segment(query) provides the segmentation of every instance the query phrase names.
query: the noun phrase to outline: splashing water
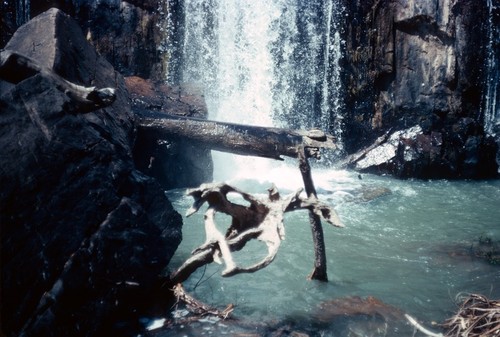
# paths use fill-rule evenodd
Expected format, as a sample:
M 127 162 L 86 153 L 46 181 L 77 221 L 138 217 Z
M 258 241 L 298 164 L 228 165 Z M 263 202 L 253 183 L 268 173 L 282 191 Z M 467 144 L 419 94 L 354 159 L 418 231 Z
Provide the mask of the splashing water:
M 500 293 L 498 268 L 470 256 L 470 248 L 475 239 L 485 236 L 499 241 L 499 182 L 403 181 L 367 175 L 361 181 L 356 173 L 342 171 L 320 170 L 314 168 L 313 175 L 319 198 L 335 207 L 347 228 L 342 230 L 324 229 L 330 282 L 323 284 L 306 281 L 305 277 L 310 272 L 313 255 L 307 212 L 286 215 L 287 236 L 274 263 L 257 273 L 226 278 L 220 276 L 219 266 L 213 264 L 193 274 L 185 284 L 187 290 L 204 301 L 222 308 L 230 302 L 236 304 L 236 315 L 258 322 L 269 321 L 297 322 L 299 330 L 315 335 L 338 336 L 347 331 L 358 336 L 410 336 L 413 331 L 400 331 L 401 327 L 378 326 L 360 331 L 353 324 L 313 327 L 320 303 L 336 298 L 352 296 L 373 296 L 429 323 L 433 320 L 442 321 L 452 313 L 454 296 L 461 291 L 484 293 L 496 298 Z M 182 82 L 196 82 L 205 88 L 205 97 L 211 119 L 257 125 L 299 128 L 319 128 L 341 138 L 338 128 L 342 125 L 342 93 L 333 89 L 340 87 L 339 61 L 342 56 L 337 20 L 343 11 L 336 1 L 262 0 L 248 1 L 218 0 L 204 1 L 184 0 L 184 28 Z M 234 155 L 215 154 L 216 180 L 231 180 L 232 184 L 250 193 L 263 193 L 274 182 L 285 196 L 303 185 L 300 172 L 294 167 L 272 165 L 269 159 L 244 158 L 233 161 Z M 183 241 L 172 261 L 172 267 L 180 265 L 195 247 L 204 240 L 202 211 L 185 220 Z M 165 336 L 238 334 L 238 329 L 224 323 L 182 327 L 177 331 L 166 331 Z M 182 213 L 191 205 L 192 200 L 179 191 L 169 191 L 169 197 L 178 211 Z M 244 262 L 259 252 L 259 247 L 247 254 L 235 255 Z
M 306 2 L 285 0 L 251 1 L 239 1 L 223 0 L 203 2 L 192 0 L 186 0 L 184 6 L 184 34 L 181 71 L 181 82 L 197 82 L 204 90 L 210 118 L 222 121 L 264 126 L 290 127 L 299 129 L 318 128 L 334 134 L 340 138 L 340 77 L 338 63 L 341 56 L 341 42 L 337 29 L 336 18 L 342 11 L 334 0 Z M 216 180 L 225 180 L 236 175 L 255 176 L 266 174 L 274 165 L 268 159 L 241 158 L 230 155 L 214 153 Z
M 339 298 L 372 296 L 417 318 L 424 326 L 431 327 L 431 321 L 442 322 L 456 310 L 454 299 L 458 293 L 481 293 L 495 299 L 500 295 L 500 271 L 497 265 L 488 264 L 475 250 L 482 238 L 490 238 L 497 243 L 500 237 L 500 209 L 496 206 L 500 201 L 500 180 L 478 182 L 397 180 L 389 177 L 364 175 L 360 181 L 356 173 L 344 171 L 314 170 L 320 200 L 334 205 L 346 227 L 342 230 L 324 226 L 329 283 L 307 282 L 306 277 L 312 268 L 313 257 L 312 244 L 307 212 L 287 213 L 284 221 L 287 235 L 274 262 L 260 272 L 227 278 L 220 277 L 224 266 L 212 264 L 197 271 L 184 284 L 186 290 L 205 302 L 223 308 L 229 303 L 235 303 L 235 317 L 257 322 L 295 322 L 295 329 L 313 336 L 412 336 L 415 332 L 402 320 L 389 321 L 385 324 L 372 326 L 378 319 L 352 315 L 341 315 L 345 321 L 320 308 L 321 304 Z M 203 210 L 186 219 L 182 242 L 171 263 L 173 267 L 180 265 L 205 238 L 203 231 L 198 229 L 203 225 Z M 197 325 L 190 334 L 187 326 L 176 331 L 168 331 L 165 336 L 200 335 L 202 331 L 212 335 L 235 334 L 235 327 L 228 324 Z M 243 266 L 259 260 L 262 245 L 256 244 L 235 255 L 236 261 Z M 169 197 L 178 211 L 183 212 L 191 206 L 192 199 L 185 196 L 182 191 L 169 191 Z M 268 186 L 265 182 L 249 180 L 237 186 L 249 192 L 264 194 Z M 331 325 L 315 325 L 322 315 L 330 317 Z M 297 186 L 288 185 L 279 191 L 286 195 Z M 356 334 L 347 332 L 355 330 Z

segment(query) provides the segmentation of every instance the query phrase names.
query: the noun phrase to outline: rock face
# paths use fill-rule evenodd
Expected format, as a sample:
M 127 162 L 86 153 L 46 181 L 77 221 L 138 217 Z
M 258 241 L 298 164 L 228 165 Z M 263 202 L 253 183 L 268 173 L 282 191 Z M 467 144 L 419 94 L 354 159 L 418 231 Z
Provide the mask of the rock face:
M 88 39 L 103 56 L 124 76 L 134 75 L 153 80 L 165 80 L 167 74 L 166 61 L 169 57 L 168 38 L 168 32 L 172 30 L 168 25 L 166 18 L 170 10 L 168 1 L 151 0 L 143 1 L 118 1 L 114 0 L 98 1 L 88 0 L 84 1 L 73 1 L 74 11 L 72 15 L 78 20 Z
M 213 164 L 210 149 L 204 147 L 182 139 L 158 139 L 144 131 L 139 130 L 137 139 L 133 151 L 136 167 L 144 173 L 157 179 L 165 189 L 169 189 L 185 187 L 194 187 L 212 180 L 213 174 Z M 163 83 L 157 83 L 134 76 L 126 78 L 126 84 L 132 100 L 132 109 L 137 112 L 146 111 L 160 112 L 173 115 L 206 119 L 208 114 L 206 105 L 203 97 L 196 88 L 184 86 L 170 86 Z
M 2 150 L 0 166 L 1 281 L 2 299 L 1 304 L 2 336 L 95 336 L 120 331 L 120 327 L 130 332 L 133 327 L 123 326 L 122 322 L 137 322 L 137 317 L 149 309 L 154 293 L 157 289 L 158 276 L 168 263 L 181 239 L 182 218 L 174 210 L 158 184 L 134 168 L 132 156 L 133 118 L 127 98 L 123 78 L 87 44 L 80 28 L 70 17 L 55 9 L 40 15 L 18 30 L 6 47 L 29 56 L 68 80 L 81 85 L 117 88 L 117 99 L 111 107 L 84 114 L 68 113 L 65 109 L 69 97 L 44 76 L 35 75 L 15 85 L 0 81 L 0 146 Z
M 53 7 L 59 8 L 77 20 L 87 39 L 114 67 L 117 71 L 126 76 L 134 75 L 155 80 L 164 80 L 167 74 L 166 61 L 174 52 L 168 41 L 168 32 L 172 32 L 177 28 L 168 26 L 166 18 L 177 2 L 162 0 L 129 1 L 111 0 L 52 0 L 48 1 L 20 0 L 5 0 L 0 3 L 0 27 L 2 31 L 0 35 L 0 46 L 3 47 L 18 26 L 24 23 L 22 7 L 26 7 L 27 12 L 24 17 L 33 17 Z
M 498 71 L 499 67 L 487 61 L 489 44 L 498 53 L 499 48 L 497 40 L 500 25 L 497 5 L 492 16 L 487 1 L 461 0 L 398 1 L 394 0 L 339 0 L 345 8 L 345 21 L 339 24 L 345 45 L 345 56 L 341 65 L 345 92 L 345 108 L 343 138 L 347 153 L 355 153 L 389 131 L 400 132 L 417 126 L 421 127 L 420 144 L 432 138 L 442 140 L 442 144 L 433 148 L 432 159 L 425 150 L 413 158 L 410 165 L 403 159 L 404 169 L 398 161 L 375 167 L 372 171 L 389 173 L 397 176 L 467 178 L 490 177 L 496 175 L 489 151 L 495 151 L 494 143 L 484 132 L 486 104 L 498 106 L 499 85 L 485 87 L 490 70 Z M 87 38 L 121 74 L 155 80 L 169 79 L 175 82 L 175 66 L 181 62 L 180 47 L 170 42 L 171 37 L 182 33 L 182 4 L 178 1 L 155 0 L 139 1 L 101 0 L 55 0 L 51 1 L 30 1 L 31 16 L 53 5 L 63 9 L 78 21 L 84 29 Z M 17 0 L 0 1 L 2 40 L 14 31 L 20 14 L 16 6 Z M 497 134 L 495 142 L 500 145 L 499 116 L 495 116 L 492 131 Z M 475 131 L 454 135 L 454 131 L 466 123 Z M 184 172 L 190 163 L 189 158 L 187 164 L 178 163 L 178 172 Z M 409 147 L 408 142 L 398 141 L 398 148 Z M 489 76 L 490 83 L 500 75 Z M 487 165 L 486 170 L 474 165 Z M 173 15 L 176 20 L 164 20 Z M 210 166 L 210 162 L 204 162 L 202 166 Z M 173 179 L 165 176 L 163 180 Z
M 412 138 L 398 138 L 395 142 L 393 152 L 397 152 L 390 163 L 374 166 L 372 170 L 407 177 L 436 178 L 480 178 L 496 176 L 495 142 L 484 133 L 482 115 L 482 95 L 485 89 L 486 48 L 488 36 L 485 23 L 488 19 L 488 10 L 486 2 L 460 0 L 406 1 L 345 1 L 347 16 L 345 36 L 347 50 L 345 63 L 348 98 L 346 103 L 347 113 L 344 138 L 348 152 L 353 152 L 368 145 L 378 137 L 392 130 L 399 132 L 412 128 L 421 128 Z
M 169 34 L 175 34 L 178 28 L 166 18 L 179 10 L 177 1 L 154 0 L 142 1 L 126 1 L 108 0 L 102 1 L 88 0 L 82 1 L 54 0 L 52 1 L 27 1 L 29 12 L 32 16 L 47 10 L 52 6 L 60 9 L 75 18 L 84 31 L 87 41 L 95 47 L 98 53 L 108 60 L 119 73 L 130 78 L 128 90 L 132 93 L 132 109 L 148 109 L 173 114 L 182 114 L 202 118 L 207 118 L 206 106 L 199 95 L 185 94 L 186 90 L 182 91 L 185 97 L 180 99 L 171 95 L 178 95 L 173 88 L 167 89 L 164 82 L 168 75 L 176 72 L 167 68 L 167 63 L 171 69 L 177 62 L 167 62 L 169 58 L 177 57 L 177 48 L 169 42 Z M 140 134 L 134 150 L 135 162 L 141 171 L 157 179 L 164 188 L 192 187 L 211 180 L 213 163 L 209 150 L 193 146 L 181 140 L 166 140 L 161 144 L 148 135 Z M 21 0 L 7 0 L 0 3 L 0 25 L 2 29 L 0 36 L 3 41 L 12 35 L 21 19 Z M 151 89 L 140 92 L 141 83 L 145 83 Z M 179 104 L 184 98 L 188 101 Z M 139 84 L 139 79 L 146 80 Z

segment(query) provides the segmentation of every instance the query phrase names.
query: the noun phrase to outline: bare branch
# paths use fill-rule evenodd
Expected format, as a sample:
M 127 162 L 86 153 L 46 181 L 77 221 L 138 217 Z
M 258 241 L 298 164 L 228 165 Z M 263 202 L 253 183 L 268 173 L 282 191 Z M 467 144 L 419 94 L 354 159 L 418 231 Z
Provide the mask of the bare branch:
M 189 310 L 193 313 L 199 316 L 203 316 L 210 315 L 216 316 L 222 319 L 227 319 L 230 315 L 234 309 L 234 305 L 230 304 L 222 311 L 208 305 L 196 299 L 186 292 L 180 283 L 174 286 L 173 289 L 174 294 L 176 297 L 178 302 L 180 301 L 184 302 Z
M 215 184 L 203 184 L 198 188 L 190 189 L 186 193 L 194 198 L 193 206 L 186 212 L 188 216 L 199 210 L 203 204 L 208 203 L 208 208 L 205 214 L 205 223 L 206 241 L 192 252 L 192 256 L 170 276 L 173 283 L 183 282 L 194 271 L 205 264 L 223 259 L 226 265 L 222 275 L 226 277 L 242 273 L 252 273 L 269 265 L 275 258 L 282 241 L 285 237 L 285 228 L 283 224 L 284 213 L 302 209 L 308 210 L 317 217 L 321 217 L 335 226 L 340 227 L 344 226 L 331 206 L 319 202 L 314 196 L 305 199 L 300 196 L 302 189 L 282 199 L 278 191 L 274 185 L 268 189 L 268 199 L 262 200 L 224 183 Z M 268 249 L 268 254 L 260 261 L 247 267 L 239 266 L 234 262 L 231 252 L 241 250 L 251 239 L 256 239 L 265 243 Z M 226 213 L 232 217 L 232 221 L 224 237 L 214 221 L 216 212 Z M 243 199 L 249 202 L 250 206 L 245 206 L 229 201 L 227 197 L 229 192 L 241 195 Z

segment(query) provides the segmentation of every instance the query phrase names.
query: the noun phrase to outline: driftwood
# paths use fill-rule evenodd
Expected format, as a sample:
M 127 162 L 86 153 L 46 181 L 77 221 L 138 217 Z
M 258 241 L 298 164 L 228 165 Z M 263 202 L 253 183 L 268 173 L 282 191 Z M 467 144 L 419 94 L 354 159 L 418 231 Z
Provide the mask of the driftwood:
M 136 112 L 139 128 L 160 139 L 165 138 L 181 138 L 202 144 L 206 148 L 242 155 L 263 157 L 282 160 L 282 156 L 297 158 L 299 149 L 304 147 L 307 157 L 320 158 L 319 148 L 336 149 L 334 138 L 319 130 L 302 131 L 228 123 L 184 117 L 173 116 L 162 113 L 147 111 L 145 112 Z
M 334 138 L 319 130 L 303 131 L 236 124 L 167 115 L 162 113 L 144 111 L 137 113 L 139 128 L 158 139 L 166 138 L 173 139 L 186 139 L 199 144 L 206 148 L 242 155 L 263 157 L 280 160 L 285 156 L 299 159 L 300 169 L 309 203 L 319 205 L 308 160 L 309 157 L 320 158 L 320 149 L 336 149 Z M 279 247 L 279 238 L 282 228 L 266 231 L 266 215 L 274 217 L 273 223 L 277 224 L 281 223 L 280 217 L 287 206 L 288 199 L 277 201 L 270 198 L 265 206 L 257 203 L 250 196 L 237 191 L 257 209 L 264 207 L 264 210 L 255 211 L 252 215 L 253 225 L 243 226 L 247 231 L 234 236 L 225 236 L 215 230 L 214 216 L 216 211 L 221 211 L 214 206 L 205 215 L 205 227 L 207 235 L 207 241 L 204 246 L 199 248 L 179 271 L 173 275 L 174 279 L 183 279 L 199 267 L 214 260 L 218 261 L 221 253 L 227 266 L 223 272 L 224 276 L 245 272 L 251 272 L 261 269 L 272 261 Z M 314 269 L 308 278 L 327 281 L 326 258 L 324 236 L 319 213 L 315 207 L 310 207 L 310 221 L 313 238 L 315 255 Z M 258 238 L 268 244 L 268 256 L 258 264 L 245 268 L 236 267 L 229 252 L 239 249 L 251 238 Z M 225 196 L 224 191 L 220 191 L 224 196 L 217 199 L 222 202 Z M 222 211 L 231 215 L 235 218 L 235 213 Z M 215 249 L 217 253 L 215 255 L 210 252 Z M 193 192 L 189 193 L 202 193 L 203 191 Z
M 192 256 L 170 276 L 171 283 L 175 284 L 183 282 L 198 268 L 213 261 L 220 262 L 224 261 L 226 267 L 222 273 L 226 277 L 241 273 L 252 273 L 265 267 L 273 261 L 285 236 L 285 229 L 283 223 L 283 213 L 300 209 L 306 209 L 335 226 L 340 227 L 344 226 L 333 209 L 314 198 L 304 198 L 300 196 L 302 189 L 282 199 L 276 187 L 271 187 L 268 191 L 268 198 L 264 201 L 226 184 L 205 184 L 195 189 L 189 189 L 186 193 L 194 198 L 194 203 L 187 213 L 188 216 L 198 211 L 203 204 L 208 203 L 208 209 L 205 215 L 206 242 L 192 252 Z M 256 239 L 266 243 L 268 250 L 268 254 L 264 259 L 250 266 L 243 267 L 236 264 L 233 260 L 231 253 L 242 249 L 250 239 Z M 216 212 L 221 212 L 232 216 L 232 222 L 224 235 L 215 226 L 214 218 Z M 238 194 L 251 205 L 247 206 L 234 203 L 228 200 L 227 195 L 231 193 Z
M 315 258 L 314 269 L 309 278 L 326 281 L 326 259 L 323 234 L 320 218 L 324 218 L 335 225 L 342 226 L 333 209 L 320 203 L 317 199 L 308 161 L 309 157 L 320 158 L 320 148 L 336 149 L 334 138 L 319 130 L 303 131 L 276 128 L 252 126 L 173 116 L 148 111 L 137 113 L 138 127 L 159 139 L 166 137 L 172 139 L 180 138 L 200 143 L 205 147 L 221 151 L 244 155 L 257 156 L 281 160 L 283 155 L 298 159 L 308 199 L 300 198 L 299 192 L 284 199 L 280 198 L 279 194 L 275 188 L 269 190 L 269 199 L 265 201 L 259 200 L 243 192 L 233 189 L 232 192 L 239 193 L 252 205 L 248 208 L 230 203 L 225 198 L 230 187 L 217 185 L 216 190 L 197 190 L 189 192 L 197 199 L 194 204 L 208 202 L 209 208 L 205 215 L 206 243 L 195 251 L 192 257 L 171 277 L 177 283 L 182 281 L 200 266 L 223 258 L 226 265 L 223 276 L 252 272 L 263 268 L 272 262 L 284 237 L 283 213 L 294 209 L 309 209 L 311 227 L 313 235 Z M 51 80 L 59 90 L 63 91 L 70 99 L 66 107 L 67 112 L 80 113 L 88 112 L 111 105 L 116 97 L 114 88 L 99 89 L 77 85 L 66 80 L 47 68 L 40 65 L 34 60 L 13 51 L 0 50 L 0 79 L 15 84 L 34 76 L 42 76 Z M 243 248 L 248 241 L 255 238 L 265 242 L 268 248 L 268 254 L 266 258 L 252 266 L 244 267 L 237 266 L 232 259 L 231 252 Z M 225 235 L 218 231 L 214 219 L 216 212 L 223 212 L 233 216 L 233 224 Z M 215 199 L 204 199 L 203 193 L 219 196 Z
M 198 317 L 201 317 L 209 315 L 218 317 L 222 319 L 227 319 L 231 314 L 234 309 L 234 305 L 230 304 L 223 310 L 219 310 L 200 301 L 196 299 L 185 291 L 181 284 L 174 285 L 173 292 L 177 300 L 177 303 L 182 302 L 186 305 L 187 309 Z
M 416 329 L 421 332 L 427 336 L 432 337 L 443 337 L 445 336 L 441 333 L 436 333 L 426 328 L 419 323 L 418 323 L 416 319 L 411 316 L 407 314 L 404 314 L 405 317 L 411 325 L 413 325 L 415 328 Z
M 101 88 L 80 86 L 66 80 L 49 69 L 41 66 L 34 60 L 26 56 L 10 50 L 0 50 L 0 79 L 15 84 L 34 76 L 40 75 L 50 79 L 58 89 L 64 92 L 71 99 L 70 103 L 66 105 L 67 112 L 78 113 L 84 113 L 93 111 L 111 105 L 116 99 L 115 88 Z
M 476 294 L 471 294 L 464 296 L 460 296 L 462 302 L 456 315 L 446 321 L 443 326 L 447 329 L 445 336 L 450 337 L 468 337 L 491 336 L 500 336 L 500 301 L 495 300 L 491 300 L 482 295 Z

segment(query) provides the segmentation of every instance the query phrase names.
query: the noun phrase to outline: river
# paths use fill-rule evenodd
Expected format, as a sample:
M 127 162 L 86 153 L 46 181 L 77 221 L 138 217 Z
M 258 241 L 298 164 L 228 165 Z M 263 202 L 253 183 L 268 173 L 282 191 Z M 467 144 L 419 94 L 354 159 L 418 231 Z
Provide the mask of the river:
M 400 336 L 402 329 L 414 330 L 402 321 L 392 322 L 367 320 L 366 316 L 355 316 L 336 321 L 334 316 L 326 319 L 337 324 L 324 324 L 325 316 L 329 315 L 323 303 L 335 300 L 356 296 L 363 298 L 371 296 L 416 318 L 428 326 L 433 322 L 442 322 L 456 311 L 456 296 L 462 293 L 478 293 L 494 298 L 500 298 L 500 267 L 473 256 L 478 255 L 480 242 L 500 241 L 500 181 L 438 181 L 398 180 L 388 177 L 369 175 L 360 176 L 354 172 L 321 169 L 315 168 L 313 173 L 320 199 L 335 207 L 347 228 L 335 228 L 324 225 L 329 283 L 306 280 L 313 267 L 312 239 L 307 212 L 301 211 L 285 214 L 286 237 L 274 262 L 266 268 L 253 274 L 243 274 L 227 278 L 220 277 L 223 266 L 215 264 L 199 269 L 184 285 L 186 290 L 201 300 L 222 309 L 231 302 L 236 305 L 233 315 L 262 329 L 262 322 L 267 327 L 293 321 L 293 329 L 320 336 L 358 336 Z M 263 197 L 271 182 L 275 182 L 282 194 L 290 193 L 301 185 L 299 171 L 289 164 L 272 168 L 264 178 L 238 179 L 229 182 L 235 186 Z M 171 268 L 180 265 L 189 255 L 191 251 L 205 240 L 202 211 L 184 220 L 183 241 L 171 263 Z M 221 322 L 206 322 L 198 325 L 169 330 L 159 336 L 190 336 L 254 331 L 250 328 L 235 327 Z M 257 241 L 236 255 L 238 263 L 245 265 L 256 261 L 265 254 L 265 246 Z M 180 190 L 172 190 L 167 193 L 179 213 L 185 213 L 193 201 Z M 218 224 L 221 229 L 229 219 L 221 217 Z

